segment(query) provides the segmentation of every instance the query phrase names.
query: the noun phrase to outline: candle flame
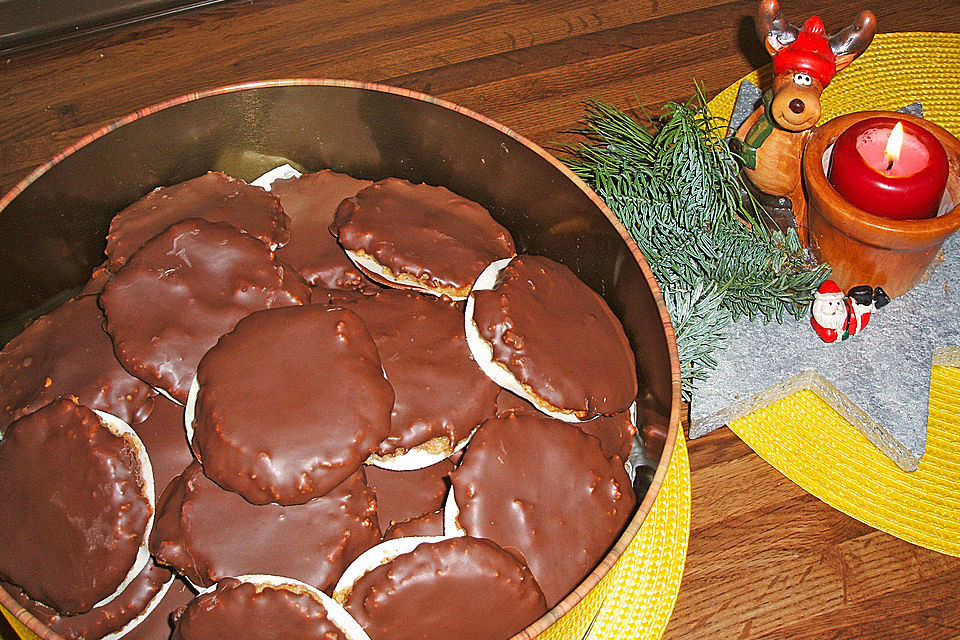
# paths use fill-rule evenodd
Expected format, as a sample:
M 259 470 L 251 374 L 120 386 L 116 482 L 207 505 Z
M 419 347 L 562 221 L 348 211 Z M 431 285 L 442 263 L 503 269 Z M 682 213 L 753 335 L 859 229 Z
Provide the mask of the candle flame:
M 889 162 L 888 171 L 892 168 L 893 163 L 899 158 L 903 140 L 903 131 L 902 122 L 897 122 L 890 135 L 884 153 L 884 157 Z

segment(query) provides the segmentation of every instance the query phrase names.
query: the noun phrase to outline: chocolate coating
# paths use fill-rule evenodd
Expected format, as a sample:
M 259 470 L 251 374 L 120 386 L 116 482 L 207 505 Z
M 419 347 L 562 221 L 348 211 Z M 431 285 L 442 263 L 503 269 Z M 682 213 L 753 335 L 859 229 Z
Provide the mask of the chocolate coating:
M 576 587 L 595 566 L 618 537 L 633 511 L 636 499 L 622 462 L 617 456 L 607 459 L 597 439 L 562 421 L 544 416 L 523 416 L 510 413 L 504 417 L 490 419 L 475 433 L 460 465 L 451 476 L 455 498 L 460 511 L 458 521 L 468 535 L 489 538 L 504 547 L 519 550 L 544 592 L 548 606 L 552 607 Z
M 377 454 L 383 456 L 409 450 L 437 438 L 443 440 L 432 445 L 447 455 L 495 410 L 497 385 L 488 379 L 472 358 L 465 336 L 463 314 L 451 300 L 409 291 L 385 290 L 375 295 L 341 304 L 359 314 L 376 341 L 387 377 L 396 393 L 389 434 L 377 448 Z
M 374 183 L 367 180 L 359 180 L 348 175 L 327 170 L 322 170 L 298 177 L 276 180 L 271 186 L 272 193 L 279 197 L 284 210 L 290 218 L 290 241 L 276 253 L 279 258 L 296 269 L 311 286 L 322 286 L 339 289 L 361 289 L 367 281 L 360 271 L 346 255 L 329 229 L 338 205 L 345 199 Z
M 493 261 L 515 255 L 514 243 L 508 231 L 493 219 L 483 207 L 444 188 L 421 184 L 415 185 L 401 179 L 389 178 L 376 183 L 341 203 L 330 228 L 345 249 L 367 255 L 399 277 L 409 279 L 440 293 L 465 296 L 483 269 Z
M 585 433 L 597 437 L 600 441 L 602 450 L 607 457 L 611 458 L 616 455 L 623 461 L 627 460 L 632 450 L 634 436 L 637 432 L 637 427 L 632 423 L 629 410 L 608 416 L 601 415 L 588 421 L 574 424 Z
M 170 481 L 184 470 L 194 459 L 186 438 L 184 427 L 184 408 L 162 396 L 157 396 L 155 400 L 154 408 L 146 421 L 132 427 L 143 443 L 150 459 L 154 475 L 154 483 L 157 496 L 161 495 L 163 490 Z
M 578 279 L 566 266 L 541 256 L 522 255 L 512 260 L 500 273 L 492 290 L 475 291 L 474 321 L 482 338 L 492 346 L 494 360 L 501 364 L 535 395 L 557 409 L 576 412 L 581 418 L 626 411 L 636 398 L 638 390 L 634 356 L 621 324 L 602 298 Z
M 490 541 L 468 537 L 456 537 L 433 543 L 422 543 L 415 549 L 371 570 L 357 580 L 346 599 L 345 608 L 361 625 L 372 640 L 406 640 L 410 638 L 441 638 L 445 640 L 493 640 L 509 638 L 546 613 L 544 596 L 527 567 L 516 558 Z
M 261 311 L 244 318 L 202 358 L 196 375 L 199 383 L 192 445 L 209 478 L 256 504 L 299 504 L 328 493 L 354 472 L 389 432 L 394 393 L 383 374 L 377 347 L 360 318 L 353 311 L 318 304 Z
M 109 259 L 94 269 L 89 280 L 84 285 L 81 290 L 79 295 L 96 295 L 100 293 L 108 280 L 112 277 L 112 273 L 109 269 Z
M 173 640 L 306 640 L 346 640 L 345 634 L 328 619 L 326 608 L 314 596 L 288 588 L 282 588 L 266 585 L 257 585 L 228 578 L 221 581 L 214 591 L 199 596 L 179 614 Z
M 373 291 L 368 292 L 364 291 L 332 289 L 326 287 L 311 287 L 311 302 L 314 304 L 325 304 L 329 306 L 341 306 L 345 303 L 357 301 L 380 290 L 379 286 Z
M 385 529 L 393 523 L 404 521 L 442 508 L 449 486 L 449 475 L 455 467 L 448 459 L 435 464 L 421 469 L 405 471 L 395 471 L 367 465 L 365 471 L 367 482 L 376 494 L 378 515 L 381 529 Z
M 297 506 L 253 505 L 236 493 L 222 489 L 204 475 L 199 463 L 194 463 L 168 485 L 158 505 L 158 514 L 150 539 L 150 550 L 160 562 L 170 565 L 196 585 L 206 588 L 224 577 L 248 574 L 270 574 L 295 578 L 323 590 L 332 588 L 347 565 L 364 551 L 379 542 L 381 534 L 377 522 L 375 497 L 364 481 L 362 471 L 358 471 L 326 496 Z
M 170 186 L 157 188 L 119 213 L 112 219 L 107 237 L 106 251 L 111 270 L 115 271 L 145 243 L 172 225 L 188 218 L 201 218 L 210 222 L 224 222 L 253 236 L 272 246 L 284 245 L 289 239 L 287 225 L 289 220 L 275 195 L 219 172 L 210 172 L 196 178 Z
M 92 410 L 65 399 L 59 399 L 10 424 L 0 445 L 0 552 L 0 579 L 22 588 L 30 598 L 42 602 L 63 615 L 83 613 L 116 591 L 134 564 L 152 512 L 144 491 L 140 465 L 129 441 L 110 432 Z
M 114 354 L 110 337 L 103 329 L 104 317 L 94 296 L 81 296 L 67 301 L 53 311 L 35 320 L 0 351 L 0 432 L 15 419 L 32 412 L 62 395 L 71 395 L 78 398 L 81 404 L 113 414 L 130 424 L 142 421 L 150 413 L 155 393 L 152 388 L 123 369 Z
M 303 304 L 311 298 L 309 288 L 299 275 L 275 259 L 265 244 L 227 224 L 188 219 L 174 225 L 145 244 L 106 284 L 100 296 L 100 303 L 106 314 L 106 328 L 113 340 L 115 353 L 123 366 L 135 376 L 166 391 L 179 402 L 185 402 L 200 358 L 223 334 L 232 329 L 239 320 L 254 311 L 281 306 Z
M 172 616 L 174 612 L 184 607 L 194 599 L 195 595 L 183 579 L 176 577 L 164 596 L 151 613 L 135 627 L 123 636 L 123 640 L 170 640 L 174 628 Z
M 629 410 L 609 416 L 603 415 L 584 422 L 570 423 L 585 433 L 595 436 L 600 440 L 603 451 L 608 458 L 617 455 L 624 461 L 628 458 L 632 450 L 633 438 L 638 429 L 633 424 Z M 507 412 L 511 412 L 523 415 L 542 415 L 540 411 L 525 399 L 520 397 L 505 389 L 501 389 L 497 397 L 497 417 L 503 417 Z
M 428 536 L 440 536 L 444 535 L 444 515 L 442 510 L 429 513 L 403 521 L 397 522 L 391 525 L 384 531 L 383 538 L 384 541 L 405 537 Z
M 38 602 L 31 600 L 20 590 L 14 587 L 8 588 L 8 592 L 26 609 L 42 623 L 67 640 L 97 640 L 109 634 L 117 632 L 140 614 L 173 576 L 170 570 L 150 562 L 119 595 L 104 606 L 96 607 L 85 613 L 71 616 L 62 616 L 52 609 Z M 153 636 L 150 640 L 170 637 L 166 636 Z M 123 638 L 132 638 L 130 634 Z M 146 638 L 151 636 L 140 636 Z

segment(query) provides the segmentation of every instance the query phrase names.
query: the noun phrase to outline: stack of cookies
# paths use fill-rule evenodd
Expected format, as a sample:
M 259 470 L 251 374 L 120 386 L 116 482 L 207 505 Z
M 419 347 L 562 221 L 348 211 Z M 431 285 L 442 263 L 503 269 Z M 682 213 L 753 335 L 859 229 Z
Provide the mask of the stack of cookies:
M 518 254 L 513 238 L 483 207 L 444 188 L 389 178 L 375 183 L 326 170 L 273 182 L 265 190 L 216 172 L 154 191 L 119 213 L 110 224 L 105 261 L 78 295 L 29 325 L 0 352 L 0 581 L 9 594 L 59 636 L 72 639 L 331 638 L 385 640 L 418 637 L 485 640 L 510 638 L 567 596 L 597 564 L 621 533 L 637 505 L 626 462 L 636 435 L 637 364 L 623 328 L 603 300 L 564 266 L 541 256 Z

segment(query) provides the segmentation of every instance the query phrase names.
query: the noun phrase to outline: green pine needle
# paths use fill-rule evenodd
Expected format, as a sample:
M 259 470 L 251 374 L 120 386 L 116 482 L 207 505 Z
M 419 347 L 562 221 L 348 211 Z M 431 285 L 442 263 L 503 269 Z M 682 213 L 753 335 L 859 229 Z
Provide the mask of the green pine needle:
M 830 274 L 827 265 L 812 264 L 793 229 L 785 234 L 757 223 L 763 211 L 743 207 L 736 160 L 722 138 L 723 125 L 710 114 L 700 90 L 687 104 L 669 103 L 662 118 L 643 124 L 618 109 L 600 101 L 589 101 L 581 134 L 587 141 L 566 148 L 568 165 L 602 197 L 630 231 L 655 274 L 673 321 L 682 368 L 684 399 L 689 400 L 696 385 L 706 379 L 717 363 L 714 351 L 721 346 L 730 324 L 742 317 L 781 321 L 786 313 L 798 318 L 805 314 L 817 286 Z

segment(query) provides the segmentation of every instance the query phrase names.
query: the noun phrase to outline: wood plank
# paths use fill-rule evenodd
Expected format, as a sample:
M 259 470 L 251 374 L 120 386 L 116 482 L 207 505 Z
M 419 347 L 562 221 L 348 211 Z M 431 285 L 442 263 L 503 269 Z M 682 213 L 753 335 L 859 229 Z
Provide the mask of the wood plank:
M 236 82 L 284 76 L 345 77 L 373 81 L 388 81 L 460 101 L 542 143 L 571 141 L 563 132 L 576 124 L 584 97 L 599 96 L 618 106 L 657 112 L 664 101 L 689 97 L 695 77 L 704 82 L 709 96 L 767 59 L 748 25 L 753 3 L 745 0 L 723 3 L 689 0 L 643 4 L 626 2 L 535 3 L 521 7 L 505 2 L 454 2 L 415 11 L 387 2 L 340 3 L 271 1 L 230 5 L 131 28 L 126 31 L 3 61 L 0 76 L 0 126 L 17 144 L 0 146 L 0 190 L 5 191 L 20 177 L 78 137 L 134 109 L 187 92 Z M 882 7 L 876 9 L 886 30 L 918 28 L 940 17 L 936 7 Z M 552 101 L 540 110 L 535 103 L 518 112 L 508 99 L 513 83 L 536 84 L 550 68 L 567 79 L 544 86 Z M 790 10 L 798 15 L 819 11 L 830 25 L 849 21 L 848 9 L 823 0 L 806 0 Z M 643 48 L 653 49 L 637 58 L 616 53 Z M 38 89 L 45 84 L 58 87 L 55 95 Z
M 692 522 L 688 559 L 679 597 L 664 639 L 730 638 L 812 640 L 835 639 L 958 638 L 960 626 L 960 560 L 918 547 L 876 530 L 837 511 L 799 488 L 749 450 L 730 430 L 724 429 L 690 443 L 692 478 Z M 722 489 L 731 485 L 742 491 Z

